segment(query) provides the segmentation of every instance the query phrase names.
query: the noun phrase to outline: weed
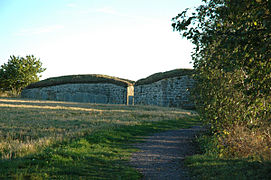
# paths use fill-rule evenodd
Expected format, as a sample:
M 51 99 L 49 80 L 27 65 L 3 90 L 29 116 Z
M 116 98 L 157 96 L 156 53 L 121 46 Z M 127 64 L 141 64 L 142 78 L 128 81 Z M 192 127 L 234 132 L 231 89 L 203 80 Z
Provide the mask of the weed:
M 253 157 L 259 160 L 267 160 L 271 161 L 271 139 L 270 132 L 271 134 L 271 129 L 270 125 L 268 126 L 253 128 L 249 128 L 243 125 L 235 125 L 233 128 L 227 129 L 223 131 L 218 140 L 224 150 L 223 155 L 233 157 L 241 157 L 245 158 L 249 157 Z
M 237 127 L 229 131 L 213 134 L 208 132 L 202 135 L 195 140 L 199 148 L 199 154 L 192 156 L 186 158 L 185 163 L 189 168 L 191 173 L 192 179 L 270 179 L 271 175 L 271 170 L 270 151 L 265 151 L 265 149 L 257 149 L 260 147 L 265 147 L 266 143 L 265 138 L 254 138 L 254 136 L 263 135 L 264 131 L 260 132 L 256 130 L 243 129 L 242 127 Z

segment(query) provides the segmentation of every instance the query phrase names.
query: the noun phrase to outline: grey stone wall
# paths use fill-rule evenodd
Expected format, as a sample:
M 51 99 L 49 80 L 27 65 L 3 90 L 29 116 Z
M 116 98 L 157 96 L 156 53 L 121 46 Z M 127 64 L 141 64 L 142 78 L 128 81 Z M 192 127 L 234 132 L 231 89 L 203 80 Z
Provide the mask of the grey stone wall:
M 92 103 L 115 104 L 127 104 L 127 88 L 113 84 L 107 83 L 99 83 L 95 84 L 68 84 L 52 86 L 39 88 L 25 89 L 21 92 L 21 97 L 26 98 L 45 100 L 69 101 L 74 102 L 85 102 Z
M 150 84 L 141 85 L 138 85 L 134 87 L 134 103 L 137 104 L 150 105 L 154 105 L 170 107 L 178 107 L 187 109 L 191 109 L 194 108 L 194 104 L 190 96 L 189 88 L 193 87 L 194 83 L 194 81 L 191 77 L 187 76 L 182 76 L 178 77 L 164 79 Z
M 25 98 L 45 100 L 67 101 L 74 102 L 100 103 L 105 104 L 118 104 L 153 105 L 171 107 L 178 107 L 188 109 L 194 108 L 194 104 L 191 99 L 189 90 L 194 84 L 194 80 L 189 76 L 180 76 L 176 77 L 163 79 L 153 83 L 148 84 L 131 86 L 125 87 L 114 84 L 108 83 L 91 83 L 71 84 L 67 84 L 44 87 L 38 88 L 24 89 L 21 94 L 21 97 Z

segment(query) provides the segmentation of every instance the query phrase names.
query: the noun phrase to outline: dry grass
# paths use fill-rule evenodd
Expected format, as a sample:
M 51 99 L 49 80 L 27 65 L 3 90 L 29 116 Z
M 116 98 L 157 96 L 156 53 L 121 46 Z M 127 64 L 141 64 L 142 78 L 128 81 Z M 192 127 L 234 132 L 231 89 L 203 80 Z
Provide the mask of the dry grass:
M 87 133 L 91 133 L 100 129 L 111 129 L 123 125 L 132 125 L 139 124 L 145 121 L 157 121 L 177 119 L 193 114 L 193 112 L 179 109 L 165 108 L 161 107 L 141 106 L 107 105 L 103 105 L 80 103 L 45 101 L 37 101 L 21 99 L 4 98 L 0 98 L 0 154 L 3 159 L 12 159 L 12 158 L 24 156 L 30 153 L 34 153 L 47 146 L 53 143 L 74 138 L 83 135 Z
M 53 86 L 65 84 L 69 84 L 88 83 L 110 83 L 125 87 L 132 85 L 135 82 L 133 81 L 116 77 L 108 76 L 109 75 L 91 74 L 86 74 L 84 75 L 72 75 L 56 77 L 50 78 L 40 81 L 33 83 L 26 87 L 27 88 L 35 88 Z
M 18 96 L 10 91 L 1 91 L 0 89 L 0 97 L 15 97 Z
M 223 135 L 219 138 L 220 144 L 224 145 L 225 152 L 222 152 L 225 154 L 236 157 L 254 157 L 259 158 L 265 160 L 271 160 L 271 127 L 265 126 L 266 127 L 256 128 L 250 129 L 243 125 L 236 125 L 236 126 L 230 129 L 226 130 L 223 131 Z
M 163 72 L 156 73 L 149 76 L 145 78 L 141 79 L 136 82 L 135 81 L 135 85 L 143 85 L 153 83 L 159 81 L 163 79 L 176 77 L 181 76 L 189 76 L 193 75 L 194 71 L 193 69 L 174 69 L 174 70 Z

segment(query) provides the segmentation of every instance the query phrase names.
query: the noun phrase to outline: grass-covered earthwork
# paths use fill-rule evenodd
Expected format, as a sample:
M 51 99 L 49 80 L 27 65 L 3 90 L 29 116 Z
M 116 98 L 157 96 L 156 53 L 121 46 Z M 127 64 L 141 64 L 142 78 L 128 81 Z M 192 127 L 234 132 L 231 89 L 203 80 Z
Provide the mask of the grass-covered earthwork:
M 83 75 L 71 75 L 56 77 L 50 78 L 40 81 L 33 83 L 26 87 L 27 89 L 36 88 L 46 87 L 50 86 L 54 86 L 58 85 L 67 84 L 90 83 L 90 84 L 95 83 L 109 83 L 114 84 L 125 87 L 133 85 L 134 81 L 129 80 L 116 77 L 108 76 L 109 75 L 91 74 L 85 74 Z
M 135 85 L 141 85 L 150 84 L 161 80 L 164 79 L 176 77 L 183 76 L 192 76 L 194 72 L 194 70 L 192 69 L 174 69 L 174 70 L 163 72 L 156 73 L 149 76 L 145 78 L 139 80 L 135 82 Z

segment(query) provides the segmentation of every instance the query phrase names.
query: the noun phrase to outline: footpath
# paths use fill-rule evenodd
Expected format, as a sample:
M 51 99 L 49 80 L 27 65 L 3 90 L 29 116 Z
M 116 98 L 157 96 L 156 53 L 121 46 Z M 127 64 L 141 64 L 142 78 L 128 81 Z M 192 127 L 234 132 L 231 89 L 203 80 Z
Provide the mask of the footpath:
M 157 133 L 150 136 L 144 138 L 144 142 L 135 144 L 135 146 L 141 150 L 132 154 L 130 163 L 134 167 L 140 172 L 144 175 L 143 180 L 184 180 L 189 179 L 187 170 L 185 168 L 183 162 L 184 158 L 187 156 L 193 155 L 195 152 L 192 141 L 196 134 L 203 130 L 200 126 L 195 126 L 188 129 L 172 130 L 160 133 Z

